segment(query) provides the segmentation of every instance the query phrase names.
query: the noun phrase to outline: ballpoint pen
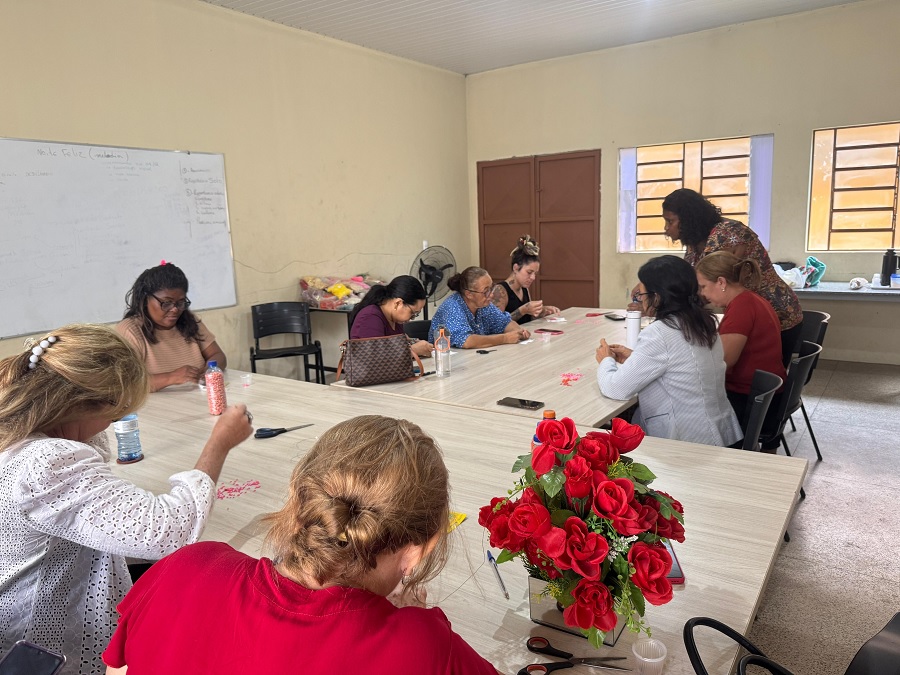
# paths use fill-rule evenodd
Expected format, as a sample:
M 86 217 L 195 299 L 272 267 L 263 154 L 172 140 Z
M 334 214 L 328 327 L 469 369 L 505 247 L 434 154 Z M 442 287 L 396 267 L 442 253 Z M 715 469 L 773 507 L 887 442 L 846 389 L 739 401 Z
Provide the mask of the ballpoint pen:
M 508 600 L 510 596 L 506 588 L 499 571 L 498 565 L 490 550 L 487 550 L 487 560 L 491 565 L 500 587 L 506 599 Z

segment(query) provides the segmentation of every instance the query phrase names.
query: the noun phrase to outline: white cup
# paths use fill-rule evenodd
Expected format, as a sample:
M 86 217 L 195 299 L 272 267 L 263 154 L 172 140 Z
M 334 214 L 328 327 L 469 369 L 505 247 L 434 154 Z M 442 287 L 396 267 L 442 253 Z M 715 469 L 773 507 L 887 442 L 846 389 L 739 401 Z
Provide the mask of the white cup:
M 665 645 L 659 640 L 652 638 L 644 638 L 635 642 L 632 647 L 636 662 L 636 671 L 637 675 L 659 675 L 663 673 L 665 660 L 667 653 Z
M 252 383 L 252 373 L 245 373 L 240 376 L 241 383 L 242 387 L 249 387 Z

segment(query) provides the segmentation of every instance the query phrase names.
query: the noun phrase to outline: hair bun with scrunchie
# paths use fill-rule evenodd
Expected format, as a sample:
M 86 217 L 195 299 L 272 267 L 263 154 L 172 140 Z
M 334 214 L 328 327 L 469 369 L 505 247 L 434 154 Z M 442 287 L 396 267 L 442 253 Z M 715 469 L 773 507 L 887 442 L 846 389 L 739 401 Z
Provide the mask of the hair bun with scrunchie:
M 514 257 L 517 252 L 522 251 L 526 256 L 533 257 L 539 256 L 540 246 L 527 234 L 519 238 L 517 245 L 510 253 L 510 257 Z

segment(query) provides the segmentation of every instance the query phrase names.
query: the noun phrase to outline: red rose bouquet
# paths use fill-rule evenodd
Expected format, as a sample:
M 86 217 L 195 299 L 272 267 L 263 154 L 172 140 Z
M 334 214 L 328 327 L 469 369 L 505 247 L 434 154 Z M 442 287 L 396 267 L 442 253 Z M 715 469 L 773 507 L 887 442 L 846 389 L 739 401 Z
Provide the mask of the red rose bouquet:
M 669 495 L 649 487 L 655 476 L 648 468 L 625 455 L 640 444 L 645 434 L 639 427 L 614 418 L 611 431 L 593 431 L 580 438 L 571 419 L 544 419 L 538 426 L 532 452 L 518 458 L 512 472 L 526 471 L 506 497 L 495 498 L 480 510 L 478 522 L 490 532 L 490 546 L 503 549 L 496 562 L 521 558 L 530 575 L 548 582 L 547 591 L 562 607 L 565 624 L 579 628 L 596 648 L 602 644 L 606 632 L 616 627 L 617 615 L 625 617 L 629 630 L 650 633 L 643 620 L 646 602 L 659 606 L 672 600 L 672 587 L 667 577 L 673 562 L 662 541 L 668 539 L 684 542 L 683 509 L 680 503 Z

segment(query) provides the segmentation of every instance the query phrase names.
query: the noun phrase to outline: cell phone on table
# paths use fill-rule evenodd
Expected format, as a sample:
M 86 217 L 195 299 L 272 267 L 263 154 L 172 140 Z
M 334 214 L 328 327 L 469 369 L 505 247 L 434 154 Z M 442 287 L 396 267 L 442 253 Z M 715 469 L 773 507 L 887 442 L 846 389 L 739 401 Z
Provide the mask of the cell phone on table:
M 510 397 L 505 397 L 505 398 L 498 400 L 496 404 L 500 405 L 531 410 L 536 410 L 544 407 L 544 402 L 532 400 Z
M 560 335 L 564 333 L 564 331 L 557 329 L 540 328 L 535 330 L 534 329 L 534 333 L 541 333 L 553 335 Z
M 666 540 L 664 544 L 670 554 L 672 561 L 672 568 L 667 576 L 668 580 L 673 584 L 685 584 L 685 579 L 684 574 L 670 541 Z
M 64 665 L 66 659 L 64 655 L 60 655 L 21 639 L 14 644 L 12 648 L 0 662 L 0 675 L 56 675 Z
M 615 321 L 623 321 L 627 318 L 626 317 L 625 315 L 611 313 L 605 314 L 605 318 Z

